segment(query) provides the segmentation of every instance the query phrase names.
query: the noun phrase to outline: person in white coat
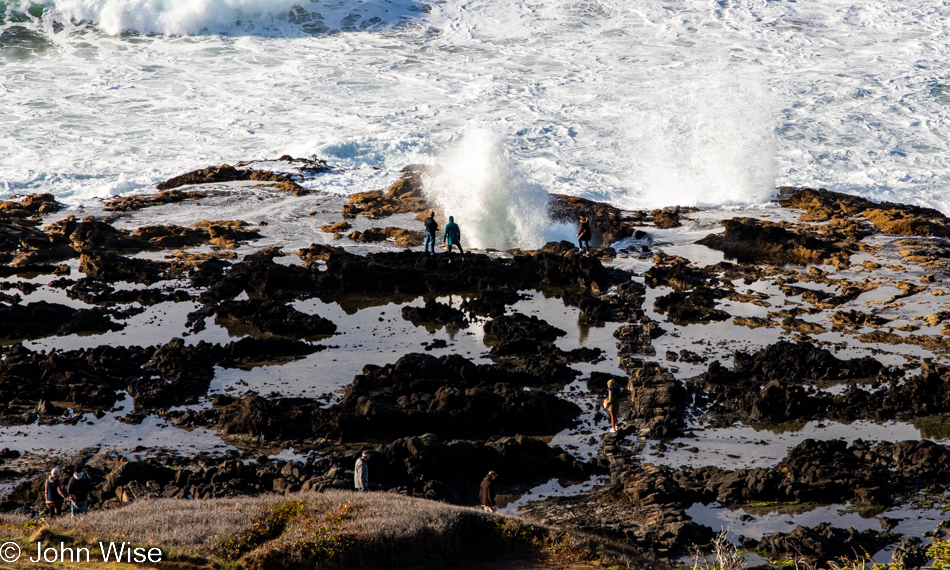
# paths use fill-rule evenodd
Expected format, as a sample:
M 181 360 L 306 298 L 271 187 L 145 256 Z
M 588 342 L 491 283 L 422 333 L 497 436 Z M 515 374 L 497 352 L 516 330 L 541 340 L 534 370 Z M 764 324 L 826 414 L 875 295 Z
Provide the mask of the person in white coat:
M 356 491 L 361 492 L 369 491 L 368 460 L 370 459 L 371 455 L 369 451 L 363 451 L 361 455 L 356 462 L 354 472 L 354 481 Z

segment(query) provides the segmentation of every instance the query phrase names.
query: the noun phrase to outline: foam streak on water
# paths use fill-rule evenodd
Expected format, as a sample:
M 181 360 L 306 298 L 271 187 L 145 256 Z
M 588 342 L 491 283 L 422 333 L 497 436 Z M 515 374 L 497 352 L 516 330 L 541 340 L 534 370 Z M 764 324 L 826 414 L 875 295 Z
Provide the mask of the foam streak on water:
M 948 77 L 950 7 L 944 2 L 909 0 L 903 2 L 719 0 L 553 0 L 542 2 L 506 0 L 152 0 L 0 0 L 0 193 L 51 191 L 73 204 L 98 196 L 145 190 L 159 180 L 212 163 L 315 153 L 343 166 L 370 166 L 392 171 L 412 162 L 428 162 L 450 151 L 471 124 L 495 131 L 519 179 L 547 190 L 606 200 L 629 208 L 676 204 L 723 205 L 756 204 L 768 199 L 775 184 L 819 185 L 876 198 L 922 203 L 950 211 L 945 189 L 950 185 L 950 81 Z M 350 191 L 364 190 L 372 183 L 355 181 Z

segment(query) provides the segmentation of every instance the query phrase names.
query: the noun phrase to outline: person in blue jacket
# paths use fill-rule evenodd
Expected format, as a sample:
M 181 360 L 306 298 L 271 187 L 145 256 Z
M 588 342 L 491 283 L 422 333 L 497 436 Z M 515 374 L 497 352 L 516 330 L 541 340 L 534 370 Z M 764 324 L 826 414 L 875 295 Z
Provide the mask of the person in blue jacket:
M 460 243 L 460 228 L 454 221 L 454 217 L 450 216 L 449 221 L 444 228 L 443 240 L 446 245 L 447 251 L 451 255 L 451 249 L 453 245 L 457 246 L 462 256 L 464 256 L 464 252 Z

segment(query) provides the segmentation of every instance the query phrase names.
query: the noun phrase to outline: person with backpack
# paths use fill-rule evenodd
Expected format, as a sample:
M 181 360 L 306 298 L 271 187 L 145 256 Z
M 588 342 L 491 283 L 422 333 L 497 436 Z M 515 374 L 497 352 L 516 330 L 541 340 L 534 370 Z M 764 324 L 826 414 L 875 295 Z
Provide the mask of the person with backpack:
M 60 468 L 53 468 L 44 484 L 45 504 L 48 516 L 52 517 L 61 515 L 63 511 L 63 503 L 66 496 L 62 488 L 60 480 Z
M 424 221 L 425 227 L 425 233 L 424 252 L 434 256 L 437 233 L 439 227 L 435 217 L 435 212 L 431 209 Z

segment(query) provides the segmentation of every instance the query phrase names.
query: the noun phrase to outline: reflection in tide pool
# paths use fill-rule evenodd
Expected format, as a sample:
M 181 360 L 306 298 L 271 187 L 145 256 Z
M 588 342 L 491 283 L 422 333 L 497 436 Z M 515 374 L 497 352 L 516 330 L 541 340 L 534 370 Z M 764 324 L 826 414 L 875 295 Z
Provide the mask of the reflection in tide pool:
M 120 401 L 115 409 L 100 419 L 96 419 L 90 413 L 74 425 L 63 424 L 45 425 L 38 423 L 0 428 L 0 448 L 5 447 L 25 453 L 37 453 L 43 450 L 74 451 L 90 447 L 99 447 L 124 451 L 131 451 L 137 448 L 160 448 L 184 453 L 206 451 L 224 452 L 235 448 L 224 443 L 216 433 L 201 427 L 188 430 L 173 427 L 166 421 L 155 416 L 148 416 L 139 424 L 126 423 L 120 420 L 131 408 L 132 399 L 127 396 Z
M 752 514 L 741 508 L 730 510 L 715 502 L 709 505 L 695 504 L 685 511 L 696 523 L 705 525 L 717 531 L 724 528 L 729 530 L 729 539 L 737 543 L 740 536 L 760 540 L 763 536 L 776 532 L 790 532 L 798 526 L 813 527 L 821 523 L 829 523 L 836 528 L 852 528 L 857 531 L 870 530 L 880 531 L 882 527 L 881 516 L 900 521 L 891 531 L 908 536 L 920 536 L 937 528 L 947 517 L 947 512 L 940 508 L 916 509 L 911 506 L 899 506 L 875 516 L 863 516 L 848 504 L 816 506 L 798 505 L 776 505 L 764 508 L 750 508 Z M 874 556 L 876 561 L 890 562 L 890 550 L 886 549 Z
M 559 483 L 558 479 L 552 479 L 547 482 L 532 489 L 514 501 L 510 502 L 498 511 L 508 515 L 515 516 L 519 514 L 521 509 L 531 502 L 554 497 L 567 497 L 581 494 L 589 491 L 596 487 L 604 485 L 607 481 L 607 476 L 596 476 L 585 482 L 563 486 Z
M 920 429 L 909 423 L 857 421 L 849 424 L 827 421 L 813 421 L 802 424 L 785 424 L 764 428 L 742 425 L 725 428 L 697 429 L 692 432 L 695 437 L 679 438 L 658 449 L 659 441 L 648 439 L 643 452 L 644 459 L 651 463 L 676 467 L 690 467 L 715 466 L 726 469 L 737 469 L 775 466 L 786 457 L 788 450 L 807 439 L 831 440 L 838 439 L 849 442 L 859 439 L 870 441 L 891 441 L 919 440 L 924 438 Z

